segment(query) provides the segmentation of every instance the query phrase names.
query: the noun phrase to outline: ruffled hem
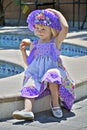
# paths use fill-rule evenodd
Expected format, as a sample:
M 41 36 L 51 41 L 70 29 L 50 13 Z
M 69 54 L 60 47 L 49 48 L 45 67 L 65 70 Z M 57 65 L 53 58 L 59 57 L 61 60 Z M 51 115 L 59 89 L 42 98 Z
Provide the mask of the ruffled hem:
M 45 82 L 43 81 L 51 83 L 55 83 L 59 85 L 61 85 L 62 84 L 61 77 L 59 70 L 58 71 L 55 67 L 55 69 L 51 69 L 46 72 L 42 79 L 42 82 Z
M 24 87 L 21 91 L 21 96 L 25 98 L 35 98 L 39 96 L 39 94 L 37 90 L 30 89 L 29 87 L 24 88 L 26 87 Z
M 46 84 L 44 82 L 40 84 L 41 88 L 39 92 L 35 87 L 32 87 L 32 88 L 28 86 L 23 88 L 21 91 L 21 96 L 27 98 L 36 98 L 40 96 L 38 95 L 41 95 L 44 91 L 46 88 Z

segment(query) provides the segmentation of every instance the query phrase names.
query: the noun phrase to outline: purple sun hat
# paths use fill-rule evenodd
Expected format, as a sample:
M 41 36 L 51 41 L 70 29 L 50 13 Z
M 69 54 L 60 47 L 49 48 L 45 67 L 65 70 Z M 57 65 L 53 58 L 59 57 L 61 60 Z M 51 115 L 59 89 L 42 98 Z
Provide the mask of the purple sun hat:
M 45 10 L 36 10 L 34 11 L 29 14 L 27 19 L 28 27 L 31 31 L 34 31 L 34 28 L 35 24 L 39 24 L 42 25 L 47 26 L 54 29 L 59 32 L 60 30 L 61 32 L 61 25 L 59 21 L 57 16 L 53 13 L 49 11 Z

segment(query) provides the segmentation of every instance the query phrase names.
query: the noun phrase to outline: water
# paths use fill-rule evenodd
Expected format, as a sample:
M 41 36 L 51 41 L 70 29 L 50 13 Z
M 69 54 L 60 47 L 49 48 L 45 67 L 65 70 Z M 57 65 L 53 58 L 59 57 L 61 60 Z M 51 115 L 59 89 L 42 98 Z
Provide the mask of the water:
M 16 64 L 10 63 L 11 62 L 0 61 L 0 78 L 3 78 L 15 75 L 22 73 L 24 70 L 24 68 Z

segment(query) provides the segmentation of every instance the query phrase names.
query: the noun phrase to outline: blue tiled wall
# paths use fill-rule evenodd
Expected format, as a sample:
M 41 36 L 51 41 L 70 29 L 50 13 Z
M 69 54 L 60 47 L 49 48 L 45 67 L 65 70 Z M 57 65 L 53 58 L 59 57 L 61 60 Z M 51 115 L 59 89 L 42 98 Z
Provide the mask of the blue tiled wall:
M 31 39 L 31 41 L 35 40 L 37 38 L 35 36 L 31 36 L 27 35 L 28 36 L 22 35 L 14 35 L 0 34 L 0 49 L 19 49 L 19 45 L 22 39 L 27 38 Z M 61 55 L 70 56 L 68 57 L 73 57 L 74 56 L 75 57 L 87 55 L 87 48 L 79 46 L 69 44 L 65 43 L 63 43 L 61 47 L 61 51 L 62 49 L 61 54 Z
M 61 47 L 61 51 L 62 49 L 61 54 L 67 56 L 74 57 L 77 56 L 75 57 L 87 55 L 87 48 L 80 46 L 68 44 L 63 43 Z

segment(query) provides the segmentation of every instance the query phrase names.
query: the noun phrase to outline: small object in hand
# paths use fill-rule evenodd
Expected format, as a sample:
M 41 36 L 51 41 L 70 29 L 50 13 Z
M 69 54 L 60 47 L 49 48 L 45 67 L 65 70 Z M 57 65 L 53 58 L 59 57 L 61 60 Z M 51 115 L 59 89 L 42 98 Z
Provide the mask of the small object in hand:
M 22 40 L 22 42 L 25 42 L 30 43 L 31 42 L 30 39 L 25 38 L 25 39 Z

